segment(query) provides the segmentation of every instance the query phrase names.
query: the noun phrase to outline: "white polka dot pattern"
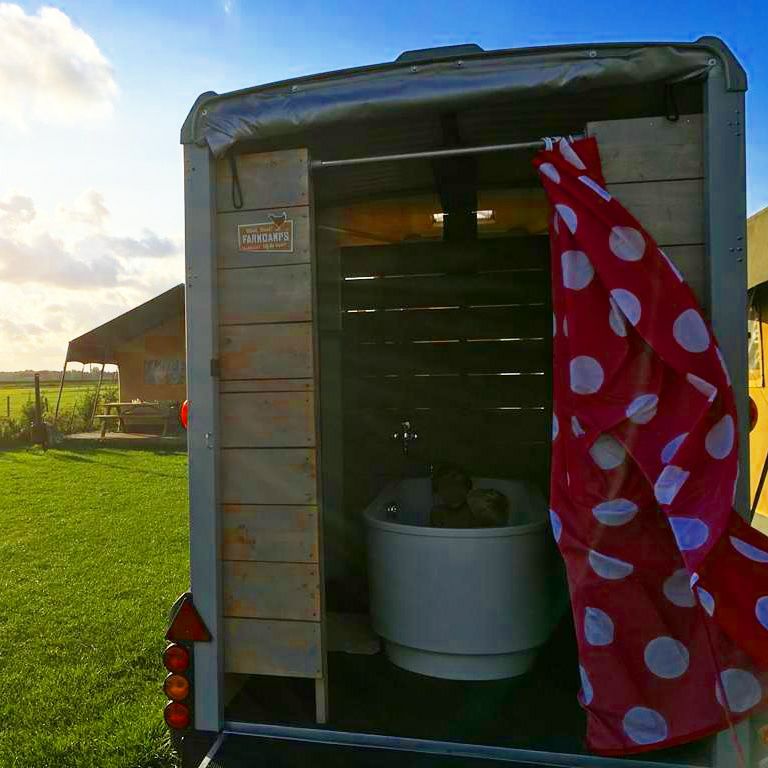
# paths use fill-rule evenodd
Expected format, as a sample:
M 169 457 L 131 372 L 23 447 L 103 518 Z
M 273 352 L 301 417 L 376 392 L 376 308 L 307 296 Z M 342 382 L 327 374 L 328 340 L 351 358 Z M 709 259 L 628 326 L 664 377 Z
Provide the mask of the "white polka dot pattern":
M 687 381 L 693 386 L 702 394 L 706 396 L 711 402 L 717 395 L 718 390 L 714 385 L 691 373 L 687 373 L 686 376 Z
M 624 732 L 630 740 L 636 744 L 644 746 L 656 744 L 665 740 L 668 734 L 668 726 L 663 716 L 655 710 L 640 706 L 631 708 L 625 715 L 622 722 Z
M 755 608 L 755 614 L 758 621 L 767 631 L 768 629 L 768 596 L 763 596 L 756 601 Z
M 660 458 L 663 464 L 668 464 L 674 457 L 681 446 L 690 434 L 686 432 L 679 435 L 674 438 L 667 443 L 662 450 Z
M 654 639 L 647 644 L 644 653 L 644 660 L 647 667 L 655 676 L 665 679 L 674 679 L 680 677 L 687 671 L 689 664 L 689 653 L 684 644 L 669 636 L 661 636 Z
M 589 177 L 583 175 L 578 177 L 579 181 L 588 187 L 597 194 L 604 200 L 608 202 L 612 201 L 612 196 L 601 186 Z
M 586 166 L 570 144 L 567 139 L 562 138 L 559 143 L 560 154 L 573 166 L 580 170 L 585 170 Z
M 685 350 L 691 353 L 701 353 L 707 350 L 710 344 L 710 338 L 708 330 L 700 314 L 695 309 L 688 309 L 681 313 L 673 323 L 673 336 L 677 343 Z
M 663 250 L 659 249 L 659 253 L 672 271 L 680 282 L 684 282 L 684 278 L 680 271 Z
M 747 711 L 759 704 L 762 698 L 762 688 L 756 677 L 749 671 L 737 668 L 730 668 L 723 671 L 720 676 L 721 686 L 716 686 L 716 697 L 721 706 L 727 706 L 730 711 L 739 714 Z
M 608 580 L 620 580 L 625 578 L 631 574 L 634 569 L 631 564 L 616 558 L 608 556 L 594 550 L 590 550 L 588 557 L 588 561 L 593 571 L 602 578 Z
M 743 556 L 755 562 L 762 563 L 768 563 L 768 553 L 736 537 L 731 536 L 730 541 L 733 547 Z
M 581 684 L 581 701 L 585 706 L 589 706 L 593 700 L 594 696 L 594 690 L 592 686 L 587 673 L 583 666 L 579 664 L 579 669 Z
M 688 551 L 697 549 L 703 546 L 709 540 L 709 526 L 704 522 L 696 518 L 688 517 L 670 516 L 669 520 L 672 530 L 677 542 L 678 546 L 681 551 Z
M 594 394 L 600 390 L 604 382 L 604 372 L 600 364 L 595 358 L 588 356 L 579 356 L 572 359 L 570 365 L 570 388 L 574 393 L 583 395 Z
M 604 470 L 611 470 L 620 466 L 625 460 L 626 456 L 626 452 L 624 448 L 616 439 L 609 435 L 601 435 L 594 442 L 589 451 L 591 457 L 600 468 Z
M 635 503 L 625 498 L 617 498 L 599 504 L 593 507 L 592 512 L 595 518 L 601 523 L 605 525 L 614 527 L 623 525 L 631 521 L 637 514 L 639 510 Z
M 559 434 L 559 421 L 556 414 L 553 411 L 552 418 L 552 441 L 554 442 L 557 438 Z
M 564 204 L 558 204 L 554 207 L 557 213 L 564 223 L 571 234 L 575 234 L 578 226 L 578 219 L 574 210 L 570 207 Z
M 679 569 L 672 574 L 669 578 L 665 580 L 663 587 L 663 592 L 668 601 L 677 607 L 688 608 L 694 607 L 696 603 L 694 595 L 690 587 L 688 573 L 685 569 Z
M 576 291 L 580 290 L 589 285 L 593 278 L 594 274 L 594 268 L 586 254 L 582 251 L 573 250 L 563 251 L 561 258 L 561 262 L 563 278 L 563 282 L 566 288 Z
M 647 424 L 653 419 L 657 412 L 659 397 L 654 394 L 645 394 L 635 398 L 626 409 L 626 415 L 629 420 L 636 424 Z
M 701 587 L 696 587 L 696 592 L 699 602 L 710 617 L 714 616 L 715 608 L 715 601 L 712 595 L 708 591 Z
M 590 607 L 586 607 L 584 614 L 584 633 L 587 643 L 593 646 L 602 647 L 612 644 L 614 640 L 615 630 L 614 623 L 607 613 L 598 608 Z
M 616 336 L 623 337 L 627 336 L 625 317 L 614 300 L 610 298 L 609 326 Z
M 720 460 L 725 459 L 731 452 L 734 446 L 735 436 L 735 431 L 733 419 L 730 415 L 725 415 L 708 432 L 705 439 L 705 447 L 708 454 L 714 458 Z
M 655 497 L 659 504 L 666 505 L 671 504 L 690 475 L 690 472 L 674 465 L 668 464 L 661 472 L 654 486 L 654 491 Z
M 562 534 L 562 523 L 561 519 L 557 513 L 552 509 L 550 509 L 549 512 L 550 521 L 554 539 L 558 544 Z
M 559 184 L 561 179 L 560 175 L 556 167 L 551 163 L 542 163 L 539 167 L 539 171 L 548 178 L 555 183 Z
M 584 436 L 585 432 L 581 424 L 576 416 L 571 416 L 571 423 L 572 433 L 576 438 Z
M 610 291 L 610 298 L 614 301 L 628 321 L 635 327 L 640 320 L 642 312 L 641 305 L 637 297 L 631 292 L 625 289 L 615 289 Z
M 610 249 L 615 256 L 624 261 L 633 262 L 641 260 L 645 252 L 646 244 L 643 234 L 635 228 L 629 227 L 614 226 L 611 231 L 609 238 L 609 245 Z

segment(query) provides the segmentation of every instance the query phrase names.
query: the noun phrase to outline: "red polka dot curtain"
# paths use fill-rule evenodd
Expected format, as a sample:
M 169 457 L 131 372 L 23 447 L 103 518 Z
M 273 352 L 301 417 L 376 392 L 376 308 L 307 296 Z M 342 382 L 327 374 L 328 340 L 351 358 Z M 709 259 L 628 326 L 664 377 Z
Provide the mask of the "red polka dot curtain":
M 551 226 L 554 356 L 554 393 L 551 513 L 552 529 L 567 567 L 579 651 L 582 688 L 578 698 L 588 714 L 587 745 L 596 752 L 611 754 L 639 752 L 689 741 L 725 728 L 747 715 L 765 699 L 768 662 L 768 539 L 750 527 L 732 510 L 739 467 L 734 397 L 723 356 L 694 296 L 677 269 L 636 219 L 605 188 L 596 140 L 550 140 L 534 161 L 553 209 Z

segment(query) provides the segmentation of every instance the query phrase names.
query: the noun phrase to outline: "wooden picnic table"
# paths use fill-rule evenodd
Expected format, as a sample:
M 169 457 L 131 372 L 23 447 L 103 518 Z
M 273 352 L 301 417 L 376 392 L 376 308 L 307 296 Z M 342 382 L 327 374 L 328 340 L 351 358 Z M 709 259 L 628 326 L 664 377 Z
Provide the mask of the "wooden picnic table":
M 151 401 L 141 401 L 137 402 L 110 402 L 105 404 L 105 413 L 93 416 L 102 422 L 101 431 L 101 438 L 105 437 L 107 429 L 109 423 L 117 421 L 120 431 L 125 431 L 125 417 L 134 416 L 144 422 L 159 422 L 163 424 L 163 437 L 167 434 L 171 419 L 174 417 L 174 409 L 167 405 Z

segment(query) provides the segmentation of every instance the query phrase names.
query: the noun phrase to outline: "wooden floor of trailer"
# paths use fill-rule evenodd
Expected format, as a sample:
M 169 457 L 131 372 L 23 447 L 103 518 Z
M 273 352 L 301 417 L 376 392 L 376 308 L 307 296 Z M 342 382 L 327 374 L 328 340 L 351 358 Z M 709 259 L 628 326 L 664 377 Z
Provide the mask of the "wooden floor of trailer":
M 329 653 L 330 730 L 578 754 L 584 754 L 585 715 L 575 699 L 580 686 L 572 623 L 564 621 L 544 648 L 530 673 L 515 679 L 486 682 L 460 682 L 436 679 L 404 671 L 391 664 L 383 653 L 371 656 Z M 314 686 L 310 680 L 263 677 L 252 677 L 228 707 L 225 719 L 232 721 L 314 727 Z M 648 753 L 638 759 L 689 765 L 709 766 L 710 746 L 705 740 L 691 745 Z
M 127 447 L 131 446 L 150 447 L 165 447 L 171 449 L 182 448 L 186 446 L 186 435 L 163 435 L 147 433 L 107 432 L 103 438 L 99 431 L 72 434 L 65 437 L 65 443 L 71 441 L 79 441 L 94 442 L 115 447 Z

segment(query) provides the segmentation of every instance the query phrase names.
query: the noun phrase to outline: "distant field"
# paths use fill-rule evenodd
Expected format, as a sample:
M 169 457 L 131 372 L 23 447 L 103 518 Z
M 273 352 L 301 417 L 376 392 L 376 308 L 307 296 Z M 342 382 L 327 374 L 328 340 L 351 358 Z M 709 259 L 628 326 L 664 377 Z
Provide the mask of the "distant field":
M 21 416 L 23 406 L 28 402 L 34 402 L 34 382 L 25 381 L 23 382 L 0 382 L 0 419 L 8 419 L 10 407 L 10 419 L 17 419 Z M 92 380 L 65 382 L 65 386 L 62 396 L 60 414 L 70 413 L 78 401 L 83 399 L 89 391 L 95 391 L 98 382 Z M 41 399 L 46 399 L 51 413 L 55 410 L 58 393 L 58 383 L 48 382 L 41 382 Z M 110 377 L 108 381 L 106 377 L 102 389 L 115 386 Z

